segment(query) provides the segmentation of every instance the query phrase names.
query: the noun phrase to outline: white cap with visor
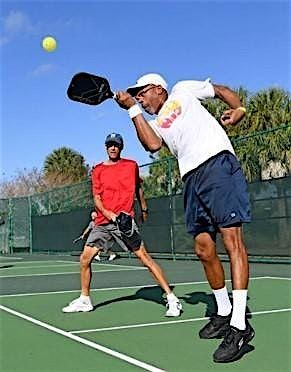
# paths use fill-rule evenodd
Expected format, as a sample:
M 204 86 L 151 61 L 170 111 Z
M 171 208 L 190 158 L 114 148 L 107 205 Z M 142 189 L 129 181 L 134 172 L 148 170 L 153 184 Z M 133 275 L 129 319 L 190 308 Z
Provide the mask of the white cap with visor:
M 133 96 L 135 96 L 138 91 L 142 88 L 148 85 L 152 85 L 161 86 L 165 89 L 167 89 L 167 84 L 163 77 L 161 75 L 154 73 L 150 73 L 140 77 L 137 81 L 136 84 L 127 88 L 127 92 Z

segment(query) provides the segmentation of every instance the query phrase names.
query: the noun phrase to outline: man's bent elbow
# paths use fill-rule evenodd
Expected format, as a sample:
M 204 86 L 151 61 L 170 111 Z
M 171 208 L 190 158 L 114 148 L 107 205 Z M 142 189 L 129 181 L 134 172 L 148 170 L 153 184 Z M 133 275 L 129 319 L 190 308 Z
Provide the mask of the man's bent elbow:
M 154 141 L 156 140 L 150 141 L 142 141 L 141 139 L 141 143 L 146 151 L 149 152 L 154 153 L 160 150 L 162 146 L 162 143 L 159 141 Z
M 213 84 L 215 94 L 215 98 L 216 97 L 221 99 L 224 98 L 225 94 L 229 93 L 230 92 L 234 93 L 231 89 L 226 86 L 223 85 Z
M 146 147 L 148 152 L 154 153 L 160 150 L 161 149 L 161 145 L 159 144 L 147 144 L 147 146 Z

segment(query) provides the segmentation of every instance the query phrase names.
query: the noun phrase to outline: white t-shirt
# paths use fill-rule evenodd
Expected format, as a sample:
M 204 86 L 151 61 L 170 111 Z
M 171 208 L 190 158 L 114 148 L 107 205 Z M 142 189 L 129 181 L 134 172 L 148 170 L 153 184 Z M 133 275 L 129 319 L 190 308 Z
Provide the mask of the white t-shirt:
M 168 147 L 171 152 L 178 160 L 181 177 L 221 151 L 227 150 L 234 153 L 234 150 L 228 137 L 224 130 L 216 119 L 201 105 L 200 100 L 215 97 L 214 89 L 208 78 L 206 81 L 195 81 L 191 80 L 178 82 L 173 88 L 167 100 L 162 107 L 154 120 L 148 122 L 155 132 L 164 142 Z

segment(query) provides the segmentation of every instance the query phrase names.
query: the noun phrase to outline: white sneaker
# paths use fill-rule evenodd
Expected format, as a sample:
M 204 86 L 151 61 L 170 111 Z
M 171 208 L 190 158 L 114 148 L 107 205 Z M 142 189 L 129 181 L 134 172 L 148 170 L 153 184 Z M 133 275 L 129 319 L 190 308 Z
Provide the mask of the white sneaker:
M 167 311 L 165 315 L 168 317 L 178 317 L 180 314 L 182 310 L 182 306 L 178 299 L 176 300 L 172 300 L 167 302 L 166 307 L 167 307 Z
M 94 309 L 93 308 L 91 301 L 87 302 L 82 301 L 80 298 L 78 298 L 76 299 L 69 303 L 70 304 L 62 309 L 62 310 L 64 313 L 83 312 L 88 312 Z
M 110 261 L 114 260 L 116 258 L 116 254 L 114 252 L 112 255 L 111 253 L 108 259 Z
M 98 255 L 97 254 L 94 258 L 96 261 L 100 262 L 101 261 L 101 257 Z

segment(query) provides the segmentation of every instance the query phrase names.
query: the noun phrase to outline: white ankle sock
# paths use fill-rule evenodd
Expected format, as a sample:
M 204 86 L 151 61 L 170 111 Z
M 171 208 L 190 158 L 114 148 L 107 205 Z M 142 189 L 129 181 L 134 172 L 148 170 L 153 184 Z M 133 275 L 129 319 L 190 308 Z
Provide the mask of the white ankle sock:
M 232 295 L 233 293 L 233 308 L 232 315 L 230 323 L 230 325 L 242 330 L 246 329 L 246 324 L 245 319 L 246 315 L 247 291 L 247 289 L 242 289 L 240 290 L 233 290 Z
M 90 303 L 91 302 L 90 297 L 91 296 L 86 296 L 81 294 L 80 297 L 81 300 L 85 303 Z
M 215 297 L 218 309 L 217 314 L 221 316 L 226 316 L 230 314 L 232 309 L 232 307 L 229 298 L 226 286 L 223 287 L 223 288 L 216 290 L 212 290 Z
M 171 294 L 167 294 L 167 296 L 166 296 L 168 301 L 173 301 L 177 300 L 177 298 L 173 292 L 169 293 Z

